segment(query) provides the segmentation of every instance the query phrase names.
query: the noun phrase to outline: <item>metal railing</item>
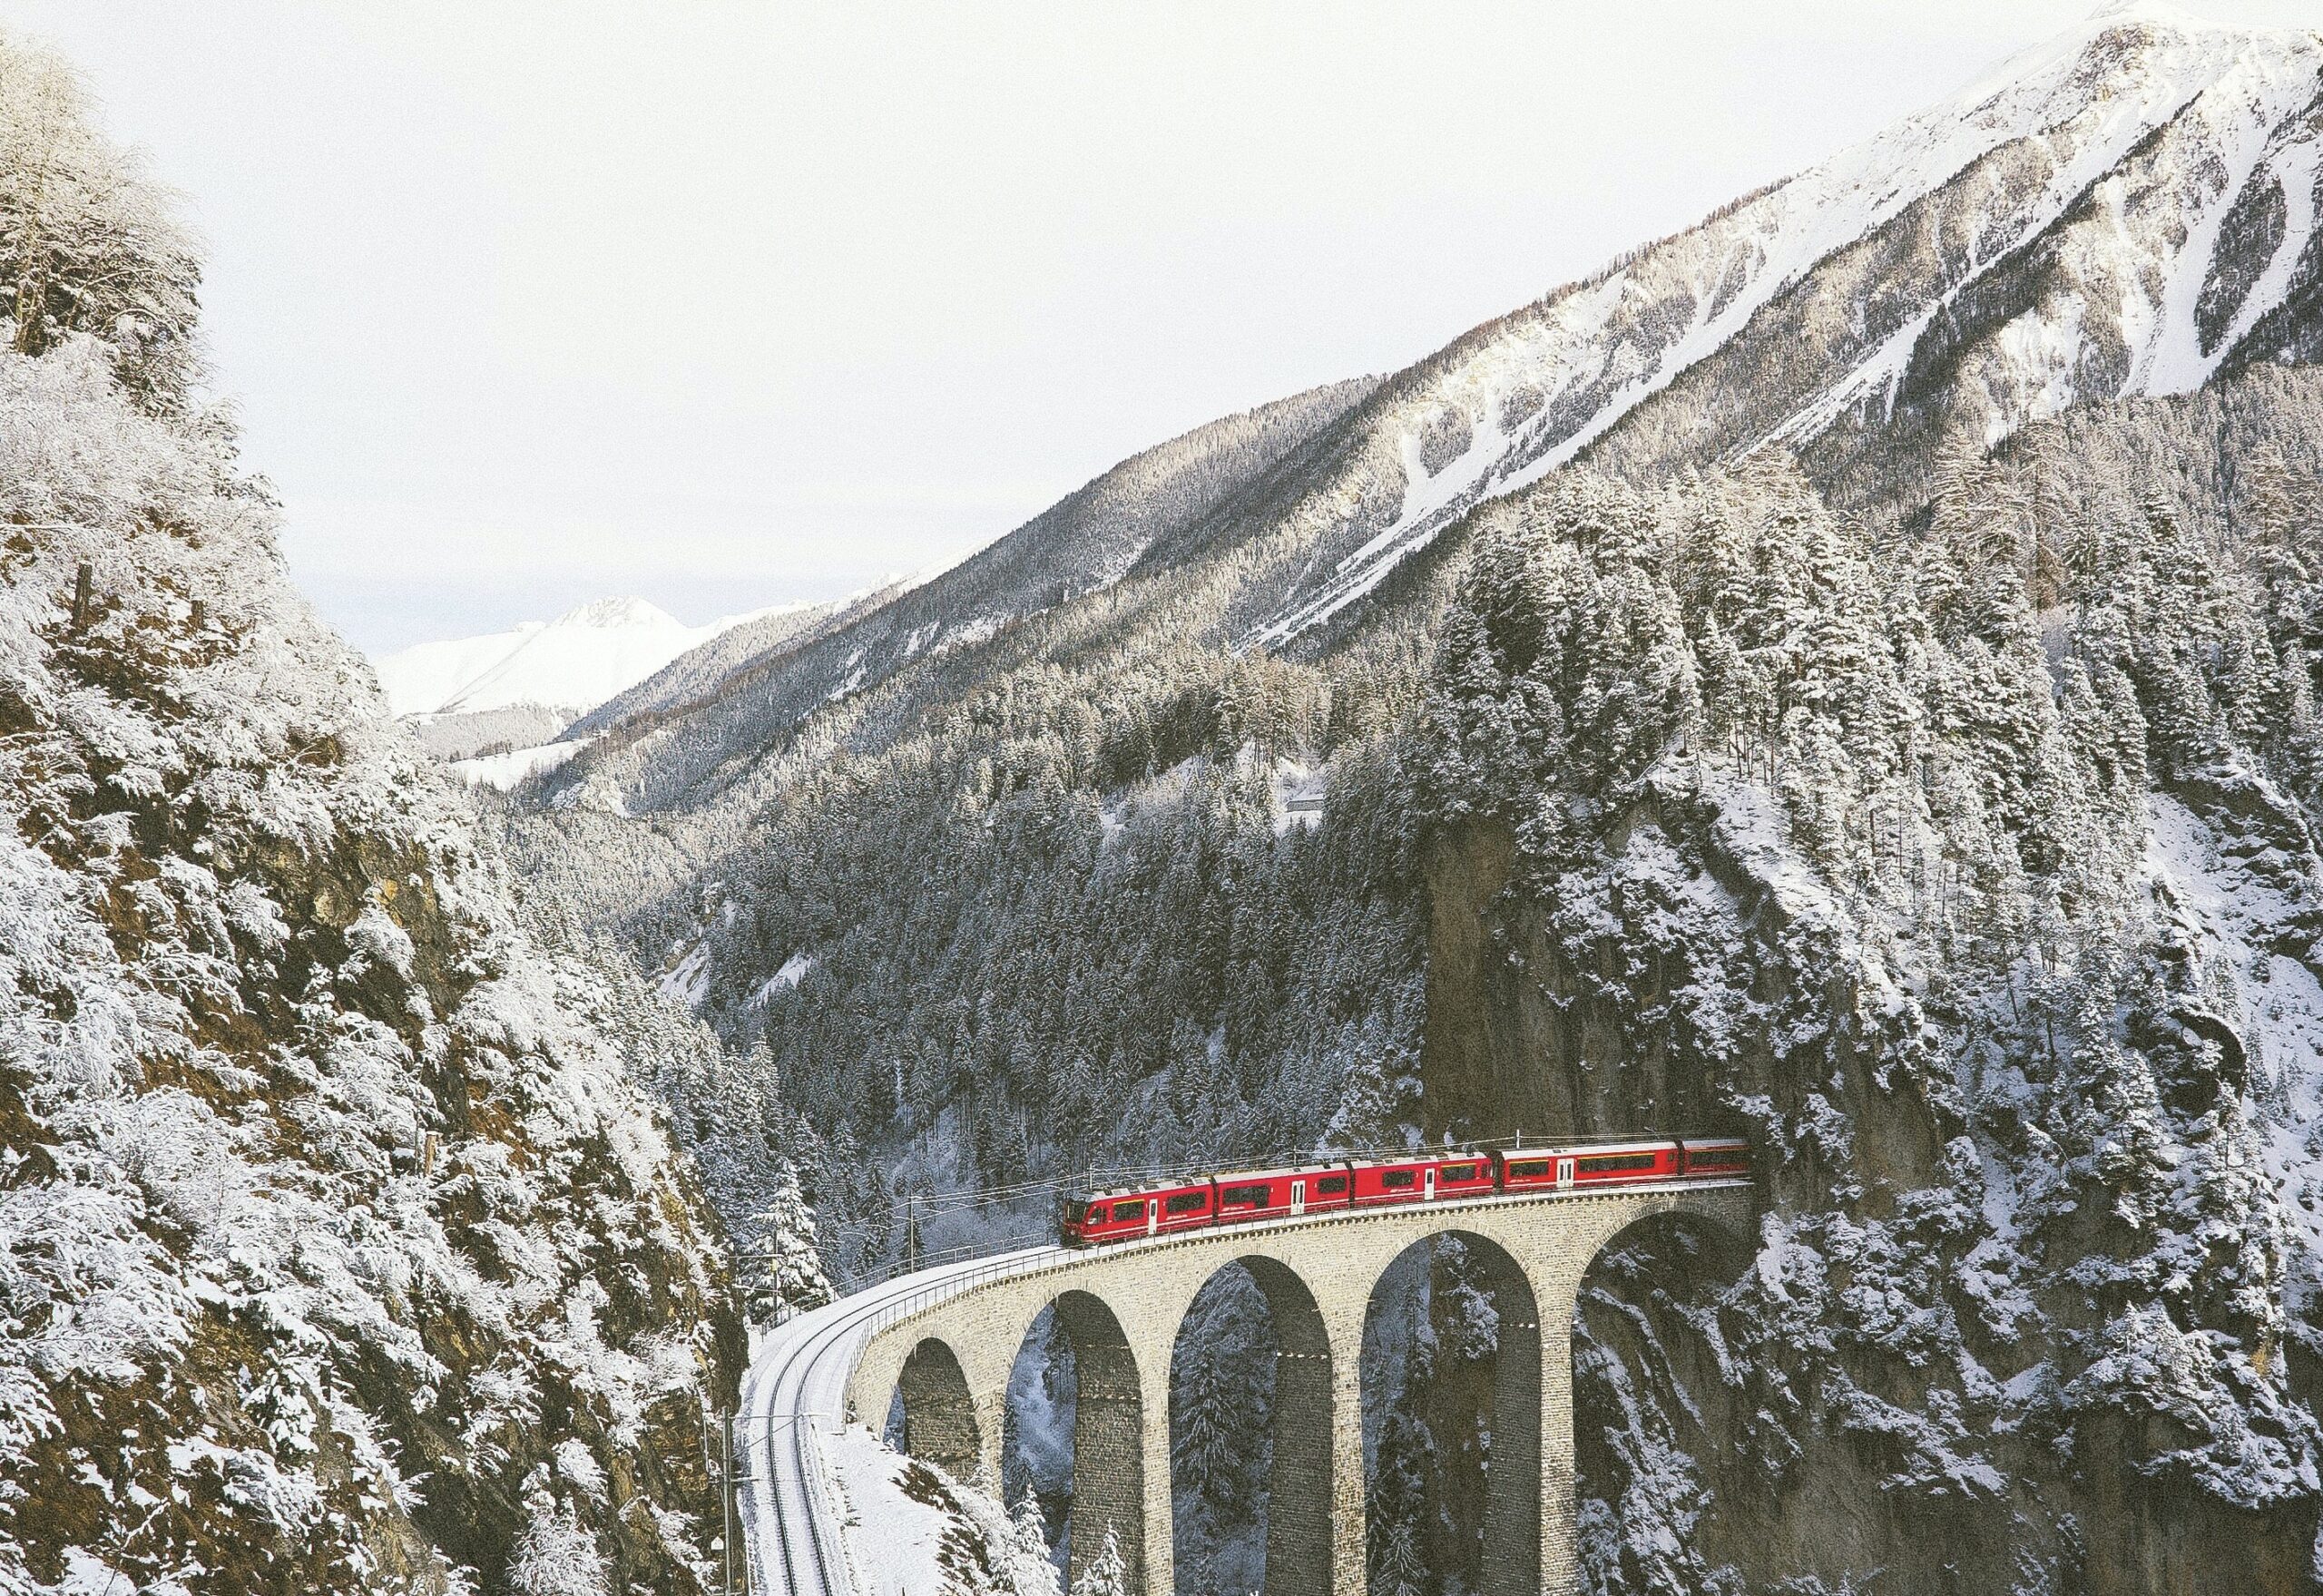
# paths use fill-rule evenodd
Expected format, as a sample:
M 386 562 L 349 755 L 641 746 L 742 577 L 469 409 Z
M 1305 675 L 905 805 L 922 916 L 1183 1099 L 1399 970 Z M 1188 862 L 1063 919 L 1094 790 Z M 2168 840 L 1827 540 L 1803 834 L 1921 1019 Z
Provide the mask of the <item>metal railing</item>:
M 1032 1258 L 1012 1257 L 1006 1262 L 995 1261 L 981 1268 L 933 1282 L 916 1291 L 884 1305 L 870 1319 L 868 1333 L 874 1336 L 892 1325 L 965 1291 L 997 1279 L 1036 1272 L 1040 1267 L 1058 1267 L 1083 1255 L 1073 1254 L 1041 1264 Z

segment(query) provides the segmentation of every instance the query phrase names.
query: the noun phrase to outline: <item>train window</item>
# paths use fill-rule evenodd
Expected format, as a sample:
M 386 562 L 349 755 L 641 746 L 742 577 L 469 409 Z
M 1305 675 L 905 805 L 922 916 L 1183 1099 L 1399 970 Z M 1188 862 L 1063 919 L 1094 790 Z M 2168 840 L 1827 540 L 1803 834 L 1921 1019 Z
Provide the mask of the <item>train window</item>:
M 1224 1188 L 1220 1190 L 1220 1206 L 1265 1206 L 1268 1200 L 1269 1190 L 1265 1184 Z
M 1512 1178 L 1530 1178 L 1546 1176 L 1549 1169 L 1549 1160 L 1543 1159 L 1539 1160 L 1512 1160 L 1506 1164 L 1507 1174 Z
M 1105 1205 L 1100 1203 L 1089 1206 L 1083 1223 L 1094 1224 L 1105 1222 Z
M 1658 1161 L 1658 1155 L 1652 1152 L 1622 1155 L 1602 1155 L 1578 1160 L 1578 1170 L 1583 1172 L 1609 1172 L 1653 1169 Z
M 1439 1171 L 1439 1180 L 1445 1181 L 1468 1180 L 1475 1178 L 1478 1173 L 1478 1165 L 1469 1164 L 1443 1166 Z
M 1326 1176 L 1318 1180 L 1316 1189 L 1318 1196 L 1342 1195 L 1348 1190 L 1348 1178 L 1344 1175 Z
M 1693 1150 L 1689 1152 L 1689 1163 L 1695 1167 L 1740 1167 L 1747 1163 L 1747 1154 L 1740 1150 Z
M 1111 1219 L 1117 1222 L 1139 1219 L 1144 1216 L 1146 1204 L 1142 1200 L 1117 1202 L 1112 1205 Z
M 1392 1170 L 1382 1173 L 1381 1183 L 1385 1190 L 1400 1190 L 1412 1188 L 1416 1182 L 1416 1173 L 1410 1170 Z
M 1164 1212 L 1170 1214 L 1180 1214 L 1201 1209 L 1207 1205 L 1208 1196 L 1206 1192 L 1194 1191 L 1173 1195 L 1165 1200 Z

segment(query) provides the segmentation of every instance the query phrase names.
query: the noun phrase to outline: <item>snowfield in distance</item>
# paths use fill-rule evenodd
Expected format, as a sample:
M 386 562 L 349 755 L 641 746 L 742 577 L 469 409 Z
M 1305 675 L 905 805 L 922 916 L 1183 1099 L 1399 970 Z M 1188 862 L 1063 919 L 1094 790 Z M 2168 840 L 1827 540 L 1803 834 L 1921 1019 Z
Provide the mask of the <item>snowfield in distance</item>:
M 382 686 L 397 717 L 457 714 L 533 707 L 554 710 L 567 723 L 645 680 L 690 651 L 745 622 L 808 604 L 784 605 L 728 616 L 691 628 L 642 598 L 611 598 L 586 604 L 546 622 L 524 622 L 505 632 L 465 639 L 417 644 L 373 661 Z

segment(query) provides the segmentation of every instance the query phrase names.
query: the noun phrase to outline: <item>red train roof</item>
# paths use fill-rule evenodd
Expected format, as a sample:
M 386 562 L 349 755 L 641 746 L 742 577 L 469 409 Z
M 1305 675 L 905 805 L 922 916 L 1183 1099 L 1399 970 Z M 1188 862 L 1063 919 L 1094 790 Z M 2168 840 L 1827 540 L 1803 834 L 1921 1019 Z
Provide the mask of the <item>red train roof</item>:
M 1251 1182 L 1313 1174 L 1326 1174 L 1343 1171 L 1347 1166 L 1343 1162 L 1326 1161 L 1299 1165 L 1220 1172 L 1212 1178 L 1218 1184 Z

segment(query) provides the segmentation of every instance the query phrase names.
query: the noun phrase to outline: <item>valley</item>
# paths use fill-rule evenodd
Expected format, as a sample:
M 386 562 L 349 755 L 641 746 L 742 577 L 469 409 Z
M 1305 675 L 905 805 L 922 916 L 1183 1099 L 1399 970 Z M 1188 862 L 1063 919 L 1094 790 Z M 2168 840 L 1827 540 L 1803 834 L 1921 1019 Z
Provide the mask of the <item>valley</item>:
M 0 368 L 0 1592 L 48 1596 L 269 1591 L 1192 1596 L 1324 1588 L 1383 1596 L 2295 1592 L 2323 1581 L 2323 34 L 2114 5 L 1865 140 L 1383 374 L 1356 375 L 1235 412 L 1133 454 L 965 559 L 927 574 L 691 624 L 636 597 L 364 660 L 295 587 L 279 500 L 205 384 L 201 250 L 58 57 L 0 40 L 0 232 L 18 282 Z M 1329 1213 L 1319 1184 L 1403 1164 L 1415 1203 Z M 1514 1166 L 1545 1147 L 1598 1158 L 1635 1193 Z

